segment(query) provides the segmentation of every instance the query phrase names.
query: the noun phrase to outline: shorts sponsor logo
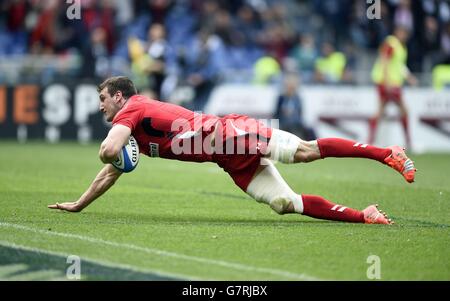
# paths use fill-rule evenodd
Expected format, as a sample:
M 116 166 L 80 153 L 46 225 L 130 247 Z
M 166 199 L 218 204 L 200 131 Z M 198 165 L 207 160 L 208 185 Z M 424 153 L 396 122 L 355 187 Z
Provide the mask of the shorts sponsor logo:
M 149 155 L 152 157 L 159 157 L 159 144 L 155 143 L 149 143 L 150 150 Z

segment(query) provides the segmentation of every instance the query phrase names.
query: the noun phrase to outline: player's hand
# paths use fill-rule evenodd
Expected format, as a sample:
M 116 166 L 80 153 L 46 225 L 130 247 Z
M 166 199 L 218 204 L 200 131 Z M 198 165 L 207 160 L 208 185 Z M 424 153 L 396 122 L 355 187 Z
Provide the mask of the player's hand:
M 58 203 L 50 205 L 48 205 L 48 208 L 53 209 L 57 209 L 65 211 L 74 212 L 79 212 L 83 209 L 79 206 L 78 202 L 67 202 L 65 203 Z

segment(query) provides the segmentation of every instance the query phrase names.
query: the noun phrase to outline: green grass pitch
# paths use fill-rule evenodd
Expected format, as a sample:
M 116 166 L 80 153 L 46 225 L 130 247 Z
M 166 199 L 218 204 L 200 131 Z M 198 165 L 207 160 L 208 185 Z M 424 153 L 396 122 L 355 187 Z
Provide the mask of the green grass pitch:
M 66 272 L 71 264 L 66 261 L 68 254 L 80 257 L 81 279 L 162 280 L 368 280 L 367 273 L 375 262 L 367 261 L 370 255 L 378 256 L 381 280 L 450 280 L 450 155 L 428 154 L 411 156 L 419 170 L 414 184 L 407 184 L 398 173 L 374 161 L 359 159 L 326 159 L 307 164 L 287 165 L 277 164 L 283 176 L 296 192 L 321 195 L 336 203 L 360 209 L 377 202 L 396 222 L 394 226 L 353 224 L 318 220 L 299 215 L 278 216 L 267 206 L 257 203 L 236 187 L 229 176 L 213 163 L 199 164 L 141 157 L 138 168 L 130 174 L 123 175 L 115 186 L 81 213 L 66 213 L 47 209 L 47 204 L 75 200 L 85 190 L 102 166 L 98 158 L 98 144 L 83 146 L 74 143 L 56 144 L 0 142 L 0 280 L 66 279 Z

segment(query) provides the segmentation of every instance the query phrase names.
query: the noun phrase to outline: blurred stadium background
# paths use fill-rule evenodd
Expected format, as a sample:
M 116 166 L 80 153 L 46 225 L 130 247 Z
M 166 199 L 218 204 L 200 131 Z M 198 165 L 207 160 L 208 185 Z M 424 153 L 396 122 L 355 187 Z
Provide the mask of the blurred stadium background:
M 368 138 L 368 121 L 377 110 L 377 94 L 370 75 L 380 44 L 398 25 L 407 28 L 412 34 L 408 42 L 408 67 L 419 78 L 419 87 L 405 88 L 405 100 L 410 111 L 409 118 L 413 152 L 450 151 L 450 100 L 447 88 L 450 81 L 450 5 L 448 1 L 430 0 L 401 0 L 373 1 L 351 0 L 289 0 L 283 1 L 261 0 L 151 0 L 147 1 L 91 0 L 58 1 L 54 0 L 7 0 L 0 3 L 0 138 L 11 138 L 23 141 L 36 138 L 54 142 L 64 139 L 77 139 L 81 142 L 101 139 L 108 129 L 97 112 L 96 85 L 104 78 L 115 75 L 127 75 L 133 79 L 142 93 L 161 100 L 179 103 L 191 109 L 222 115 L 230 112 L 247 114 L 259 118 L 276 118 L 277 97 L 285 90 L 287 77 L 295 75 L 304 123 L 319 136 L 342 136 L 365 142 Z M 382 145 L 405 142 L 395 106 L 388 107 L 387 116 L 378 129 L 376 143 Z M 375 12 L 376 19 L 368 18 Z

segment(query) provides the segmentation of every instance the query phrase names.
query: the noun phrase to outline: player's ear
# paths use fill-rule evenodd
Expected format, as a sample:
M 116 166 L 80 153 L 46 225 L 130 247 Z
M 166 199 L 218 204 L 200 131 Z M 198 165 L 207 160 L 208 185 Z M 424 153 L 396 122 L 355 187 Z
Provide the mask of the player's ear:
M 122 93 L 121 91 L 117 91 L 115 94 L 115 101 L 118 102 L 119 102 L 122 97 Z

